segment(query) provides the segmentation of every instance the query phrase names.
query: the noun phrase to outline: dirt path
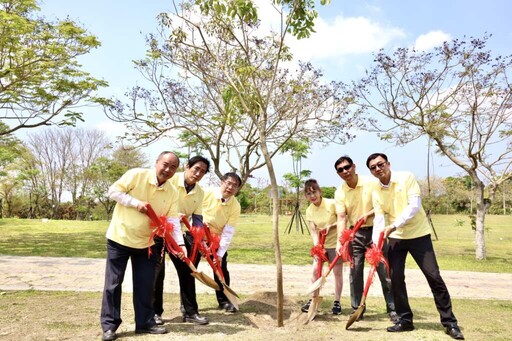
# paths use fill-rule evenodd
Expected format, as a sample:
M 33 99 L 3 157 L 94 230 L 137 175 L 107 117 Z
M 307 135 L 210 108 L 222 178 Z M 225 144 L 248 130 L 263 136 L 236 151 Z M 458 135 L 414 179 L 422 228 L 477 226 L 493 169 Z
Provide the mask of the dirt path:
M 29 290 L 88 291 L 102 291 L 104 278 L 105 259 L 76 258 L 0 256 L 0 290 Z M 453 271 L 442 271 L 442 275 L 448 287 L 453 298 L 491 299 L 505 300 L 512 300 L 512 273 L 505 274 Z M 259 292 L 275 291 L 276 275 L 274 265 L 229 264 L 231 276 L 231 287 L 239 294 L 253 294 Z M 311 272 L 311 266 L 302 266 L 284 265 L 283 270 L 285 295 L 305 295 L 310 282 Z M 419 270 L 406 270 L 406 278 L 409 296 L 414 297 L 431 297 L 430 290 L 425 279 Z M 168 262 L 168 270 L 165 282 L 165 292 L 178 292 L 179 288 L 173 264 Z M 334 290 L 332 280 L 328 280 L 322 291 L 324 295 L 334 295 Z M 130 265 L 123 286 L 123 290 L 131 291 L 131 278 Z M 348 296 L 348 268 L 344 273 L 344 282 L 343 297 Z M 381 295 L 380 285 L 374 283 L 370 290 L 370 295 Z M 198 282 L 197 288 L 199 293 L 210 292 L 211 289 Z M 211 271 L 203 261 L 199 266 L 199 270 L 211 275 Z

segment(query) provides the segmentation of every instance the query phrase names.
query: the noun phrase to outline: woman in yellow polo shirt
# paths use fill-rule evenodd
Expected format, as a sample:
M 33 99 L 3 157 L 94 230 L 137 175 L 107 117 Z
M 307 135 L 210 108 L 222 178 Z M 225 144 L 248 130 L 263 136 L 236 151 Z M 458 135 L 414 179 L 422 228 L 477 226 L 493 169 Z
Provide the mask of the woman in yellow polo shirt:
M 310 203 L 306 211 L 306 220 L 310 227 L 313 245 L 318 245 L 320 232 L 327 229 L 327 233 L 324 246 L 329 262 L 335 258 L 336 254 L 337 231 L 336 227 L 337 217 L 335 203 L 334 199 L 323 198 L 321 189 L 315 179 L 310 179 L 305 182 L 304 188 L 306 197 Z M 333 272 L 335 284 L 335 298 L 332 309 L 332 313 L 336 315 L 341 314 L 341 309 L 340 300 L 343 284 L 343 279 L 342 275 L 343 269 L 343 264 L 340 258 L 337 263 L 333 268 Z M 317 274 L 317 259 L 315 258 L 313 265 L 313 274 L 312 283 L 322 274 Z M 308 312 L 311 303 L 311 299 L 300 309 L 304 312 Z

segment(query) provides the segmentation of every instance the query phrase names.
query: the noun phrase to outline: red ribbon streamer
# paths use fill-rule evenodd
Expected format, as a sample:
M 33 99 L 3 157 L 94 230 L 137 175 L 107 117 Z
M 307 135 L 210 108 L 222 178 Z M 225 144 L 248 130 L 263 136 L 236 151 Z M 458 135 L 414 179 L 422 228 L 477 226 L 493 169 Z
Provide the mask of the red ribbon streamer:
M 195 226 L 193 226 L 189 229 L 194 241 L 193 247 L 191 253 L 191 260 L 194 264 L 197 255 L 197 251 L 205 237 L 205 232 L 204 228 Z

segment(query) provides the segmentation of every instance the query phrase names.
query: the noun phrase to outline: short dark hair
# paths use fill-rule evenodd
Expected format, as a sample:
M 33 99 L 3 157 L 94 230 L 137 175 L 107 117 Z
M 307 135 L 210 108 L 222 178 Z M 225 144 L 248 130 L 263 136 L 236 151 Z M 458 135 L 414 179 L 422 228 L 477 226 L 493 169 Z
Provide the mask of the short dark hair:
M 208 173 L 210 168 L 210 161 L 204 157 L 199 155 L 191 158 L 187 161 L 187 164 L 189 168 L 194 166 L 195 164 L 199 162 L 203 162 L 206 166 L 206 173 Z
M 224 181 L 228 179 L 229 178 L 235 179 L 238 182 L 239 186 L 237 187 L 241 187 L 242 183 L 241 177 L 236 174 L 237 173 L 231 172 L 227 172 L 221 177 L 221 181 Z
M 369 165 L 370 161 L 379 157 L 381 157 L 387 162 L 388 162 L 388 158 L 385 154 L 381 153 L 374 153 L 367 157 L 366 165 L 369 169 Z
M 342 156 L 336 160 L 335 165 L 334 163 L 334 168 L 337 169 L 337 166 L 344 161 L 346 161 L 351 165 L 353 165 L 353 161 L 349 156 L 345 155 Z
M 320 187 L 316 179 L 309 179 L 305 181 L 304 186 L 304 193 L 307 193 L 309 189 L 310 190 L 314 191 L 318 190 L 321 191 Z

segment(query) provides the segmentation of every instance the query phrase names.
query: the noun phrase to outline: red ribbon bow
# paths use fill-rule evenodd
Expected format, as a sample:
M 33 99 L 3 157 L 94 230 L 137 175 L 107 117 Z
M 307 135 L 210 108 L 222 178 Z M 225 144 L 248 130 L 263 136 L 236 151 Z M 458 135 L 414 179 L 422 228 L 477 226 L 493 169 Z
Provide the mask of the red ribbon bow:
M 149 241 L 151 242 L 155 236 L 161 237 L 163 239 L 165 248 L 168 250 L 173 250 L 172 245 L 169 240 L 172 239 L 172 233 L 174 229 L 174 224 L 170 223 L 165 215 L 158 216 L 158 223 L 150 218 L 150 228 L 153 228 Z M 152 252 L 151 248 L 148 248 L 148 257 L 151 256 Z M 162 257 L 164 253 L 164 249 L 162 249 Z
M 373 243 L 370 248 L 366 251 L 365 258 L 368 263 L 372 266 L 378 267 L 379 263 L 381 262 L 384 264 L 389 276 L 389 265 L 386 259 L 383 254 L 382 247 L 382 245 L 379 246 Z

